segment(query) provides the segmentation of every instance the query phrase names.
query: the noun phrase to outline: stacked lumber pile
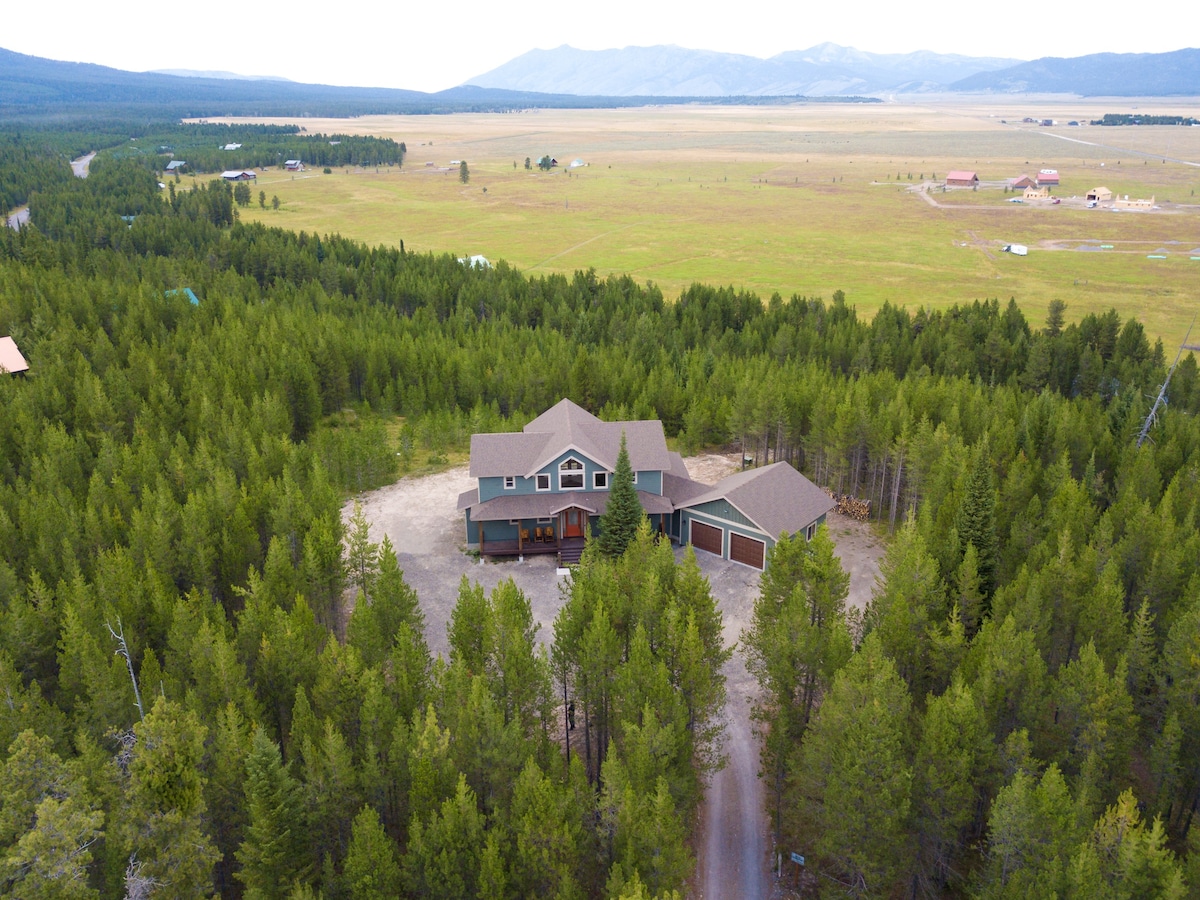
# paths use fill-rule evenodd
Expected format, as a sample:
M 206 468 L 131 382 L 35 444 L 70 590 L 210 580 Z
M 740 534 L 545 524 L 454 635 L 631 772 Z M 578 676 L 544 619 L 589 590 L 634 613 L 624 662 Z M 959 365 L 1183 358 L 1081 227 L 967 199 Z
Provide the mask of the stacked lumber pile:
M 840 494 L 826 488 L 825 492 L 836 502 L 836 512 L 862 522 L 869 521 L 871 505 L 870 500 L 862 500 L 846 494 Z

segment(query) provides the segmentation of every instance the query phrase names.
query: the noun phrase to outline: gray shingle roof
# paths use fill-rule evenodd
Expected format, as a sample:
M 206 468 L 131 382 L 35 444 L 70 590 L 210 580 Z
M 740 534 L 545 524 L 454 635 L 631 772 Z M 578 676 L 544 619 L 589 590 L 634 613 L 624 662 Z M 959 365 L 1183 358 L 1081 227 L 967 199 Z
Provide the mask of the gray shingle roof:
M 787 463 L 780 462 L 730 475 L 703 493 L 684 501 L 676 500 L 676 507 L 693 507 L 719 499 L 726 499 L 759 528 L 777 540 L 783 532 L 794 533 L 801 531 L 834 508 L 835 502 L 819 488 Z
M 615 469 L 622 431 L 625 433 L 631 467 L 636 471 L 669 470 L 671 463 L 661 422 L 657 421 L 603 422 L 568 399 L 564 399 L 526 425 L 522 433 L 478 434 L 472 436 L 470 474 L 474 478 L 513 475 L 531 476 L 568 450 L 574 450 L 611 471 Z
M 515 519 L 549 518 L 570 507 L 582 508 L 592 515 L 602 515 L 605 511 L 610 493 L 606 491 L 512 495 L 497 497 L 482 503 L 477 502 L 477 491 L 468 491 L 460 496 L 458 506 L 459 510 L 469 508 L 471 521 L 504 521 Z M 638 496 L 646 514 L 668 514 L 673 510 L 669 498 L 638 491 Z

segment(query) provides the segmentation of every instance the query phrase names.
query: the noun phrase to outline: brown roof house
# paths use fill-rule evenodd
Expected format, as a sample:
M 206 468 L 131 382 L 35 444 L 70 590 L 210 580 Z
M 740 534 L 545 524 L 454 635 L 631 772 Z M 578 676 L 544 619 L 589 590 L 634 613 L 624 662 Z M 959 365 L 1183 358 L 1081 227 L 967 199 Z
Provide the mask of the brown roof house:
M 739 473 L 711 486 L 691 480 L 679 454 L 668 451 L 661 421 L 604 422 L 566 398 L 515 433 L 475 434 L 471 442 L 470 473 L 477 485 L 459 496 L 458 509 L 464 511 L 467 545 L 486 556 L 558 553 L 561 563 L 577 562 L 586 538 L 599 534 L 599 519 L 606 507 L 623 433 L 640 501 L 654 528 L 679 543 L 690 541 L 696 548 L 760 569 L 765 566 L 766 554 L 783 532 L 813 534 L 834 504 L 823 492 L 784 462 Z
M 978 175 L 974 171 L 956 170 L 948 173 L 946 179 L 945 184 L 949 186 L 973 186 L 978 185 L 979 181 Z
M 11 336 L 0 337 L 0 374 L 17 374 L 26 372 L 29 368 L 28 363 L 19 350 L 15 342 Z
M 1022 189 L 1034 186 L 1035 182 L 1033 178 L 1027 174 L 1023 174 L 1015 178 L 1008 179 L 1008 186 L 1013 189 Z

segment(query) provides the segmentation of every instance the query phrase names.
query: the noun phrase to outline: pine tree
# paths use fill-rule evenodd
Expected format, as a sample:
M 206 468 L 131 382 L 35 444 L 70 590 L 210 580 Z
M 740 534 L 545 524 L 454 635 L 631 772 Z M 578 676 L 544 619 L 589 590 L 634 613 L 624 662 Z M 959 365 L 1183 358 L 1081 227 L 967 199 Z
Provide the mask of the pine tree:
M 604 554 L 612 558 L 620 557 L 635 537 L 645 514 L 637 495 L 633 474 L 627 450 L 625 434 L 622 432 L 618 458 L 610 487 L 607 506 L 599 521 L 600 528 L 599 547 Z
M 959 509 L 955 524 L 959 539 L 961 553 L 965 553 L 967 546 L 972 545 L 976 548 L 979 587 L 985 598 L 990 598 L 996 586 L 995 580 L 998 550 L 995 520 L 995 494 L 988 443 L 984 441 L 977 451 L 975 462 L 967 481 L 966 492 Z
M 254 734 L 251 752 L 246 761 L 245 795 L 249 819 L 243 843 L 236 855 L 242 867 L 235 877 L 246 886 L 248 895 L 254 897 L 278 897 L 303 875 L 307 849 L 305 836 L 301 787 L 283 764 L 278 747 L 261 727 Z
M 395 846 L 384 830 L 376 811 L 371 806 L 364 806 L 355 819 L 352 828 L 352 836 L 344 867 L 344 880 L 354 900 L 391 900 L 401 894 L 401 876 Z
M 815 715 L 799 752 L 801 756 L 793 777 L 794 808 L 789 837 L 800 838 L 832 867 L 837 877 L 859 894 L 887 895 L 911 857 L 910 819 L 912 770 L 908 763 L 907 724 L 911 703 L 907 690 L 875 634 L 870 634 L 859 651 L 835 677 L 830 692 Z

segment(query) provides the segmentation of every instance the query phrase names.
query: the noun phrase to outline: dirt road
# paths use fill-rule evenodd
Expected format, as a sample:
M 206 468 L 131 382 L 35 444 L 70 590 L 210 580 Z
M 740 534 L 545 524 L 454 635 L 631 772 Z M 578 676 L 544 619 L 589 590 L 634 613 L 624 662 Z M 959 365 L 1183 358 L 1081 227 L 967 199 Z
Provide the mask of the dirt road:
M 462 576 L 490 590 L 503 579 L 511 577 L 529 598 L 542 642 L 552 641 L 552 622 L 561 604 L 562 584 L 552 556 L 531 557 L 523 562 L 477 563 L 459 550 L 465 539 L 462 514 L 454 510 L 457 495 L 472 485 L 465 465 L 430 477 L 408 478 L 360 497 L 374 542 L 390 536 L 406 579 L 419 596 L 426 619 L 426 638 L 433 653 L 448 653 L 446 629 Z M 751 727 L 750 708 L 758 688 L 737 651 L 724 668 L 727 680 L 726 737 L 723 749 L 729 761 L 712 779 L 705 796 L 696 839 L 697 867 L 691 896 L 708 900 L 761 900 L 770 896 L 774 885 L 769 858 L 773 850 L 765 812 L 763 787 L 758 777 L 758 744 Z M 702 552 L 697 555 L 723 616 L 725 643 L 734 644 L 750 622 L 758 585 L 758 571 Z M 832 513 L 828 522 L 844 567 L 851 573 L 850 605 L 861 608 L 869 598 L 884 547 L 868 526 Z M 685 460 L 693 478 L 711 484 L 735 470 L 738 463 L 723 455 L 706 455 Z M 342 510 L 346 523 L 353 513 L 353 501 Z
M 90 164 L 96 155 L 95 150 L 77 159 L 71 161 L 71 165 L 73 173 L 76 177 L 83 178 L 87 178 Z

